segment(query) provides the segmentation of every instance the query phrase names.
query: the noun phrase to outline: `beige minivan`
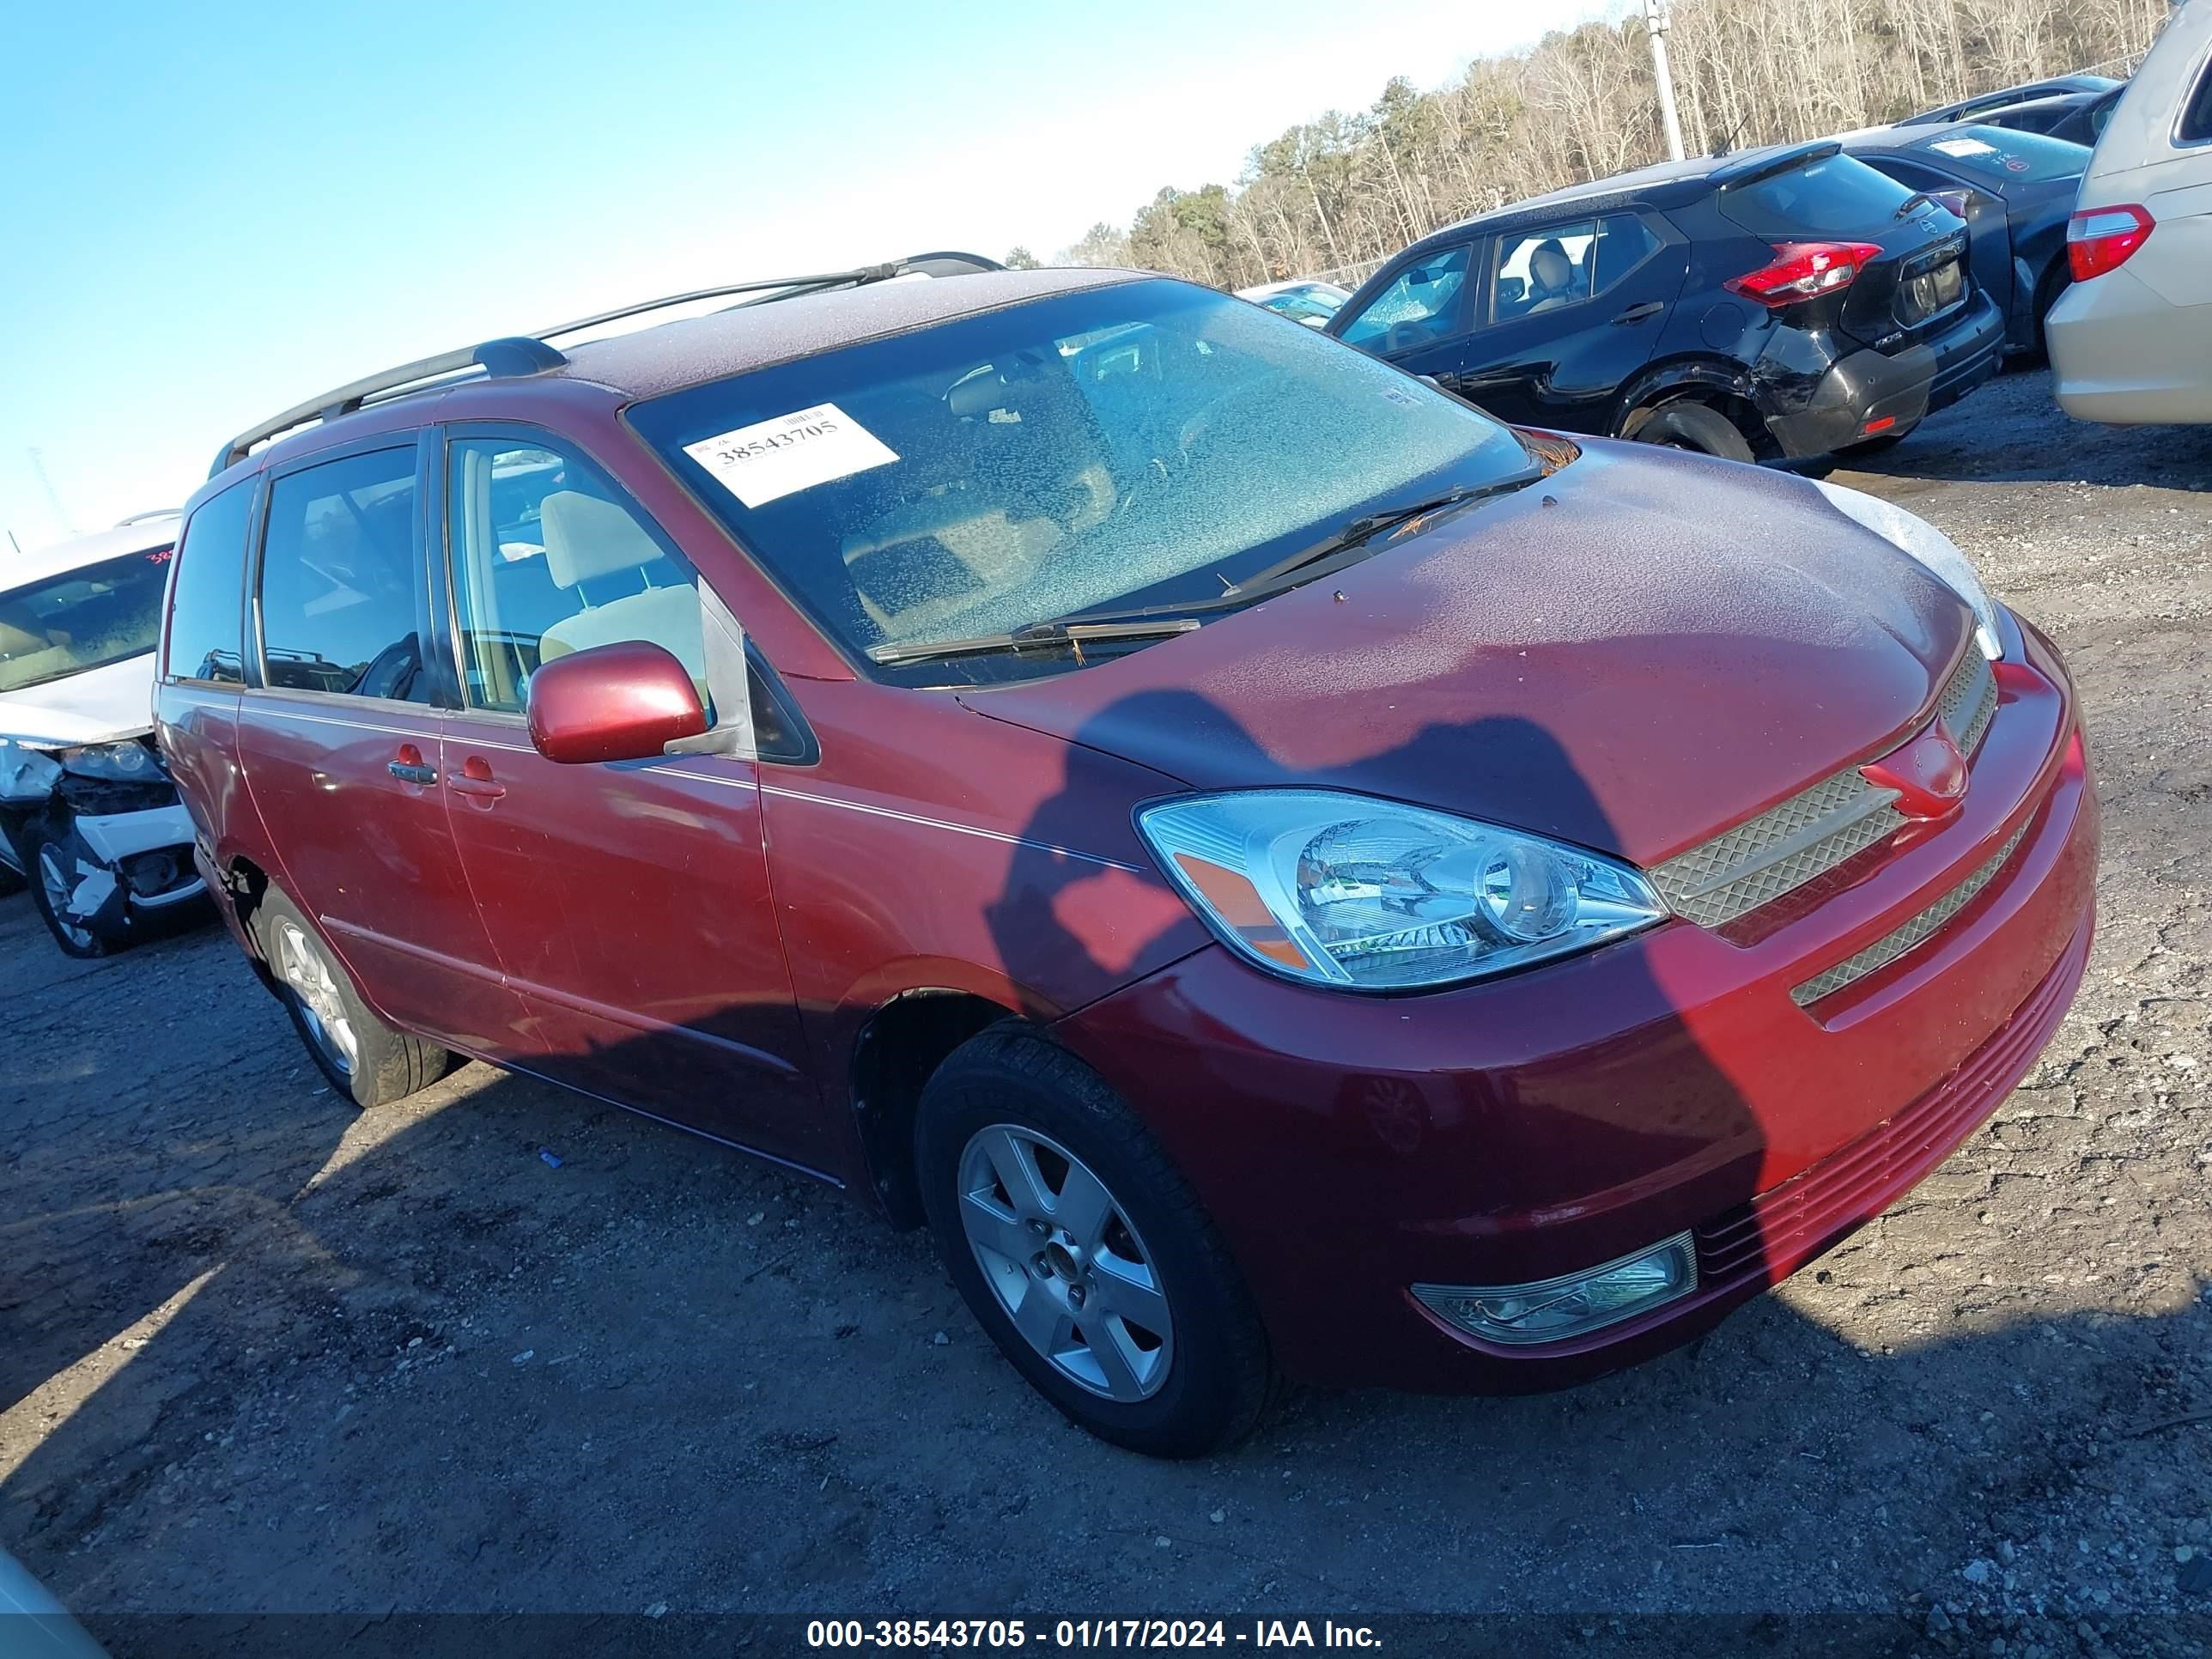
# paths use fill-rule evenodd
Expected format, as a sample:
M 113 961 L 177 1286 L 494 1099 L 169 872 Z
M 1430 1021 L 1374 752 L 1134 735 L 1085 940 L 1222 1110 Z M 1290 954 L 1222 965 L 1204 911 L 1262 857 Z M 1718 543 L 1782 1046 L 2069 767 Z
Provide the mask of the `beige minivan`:
M 2108 423 L 2212 422 L 2212 0 L 2181 0 L 2117 106 L 2097 145 L 2069 227 L 2069 256 L 2075 283 L 2057 300 L 2046 322 L 2057 401 L 2071 416 Z

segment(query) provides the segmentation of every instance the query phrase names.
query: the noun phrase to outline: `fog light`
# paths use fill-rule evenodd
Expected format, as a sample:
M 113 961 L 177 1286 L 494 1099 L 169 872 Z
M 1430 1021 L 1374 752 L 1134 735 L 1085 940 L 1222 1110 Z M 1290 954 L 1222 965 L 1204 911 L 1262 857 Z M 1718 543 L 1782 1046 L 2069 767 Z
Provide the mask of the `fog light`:
M 1697 1263 L 1692 1236 L 1686 1231 L 1653 1247 L 1593 1269 L 1529 1284 L 1492 1287 L 1414 1285 L 1413 1293 L 1426 1307 L 1449 1323 L 1484 1340 L 1501 1345 L 1532 1345 L 1563 1340 L 1616 1323 L 1689 1293 L 1697 1285 Z

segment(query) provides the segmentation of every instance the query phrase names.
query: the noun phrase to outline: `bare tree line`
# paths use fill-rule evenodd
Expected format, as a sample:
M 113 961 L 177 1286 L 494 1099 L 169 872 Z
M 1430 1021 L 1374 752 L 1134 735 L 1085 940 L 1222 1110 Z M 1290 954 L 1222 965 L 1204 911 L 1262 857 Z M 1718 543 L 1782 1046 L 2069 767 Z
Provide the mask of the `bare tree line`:
M 1476 59 L 1456 82 L 1425 94 L 1396 77 L 1367 111 L 1328 113 L 1253 148 L 1235 185 L 1163 190 L 1123 228 L 1103 222 L 1058 256 L 1060 263 L 1137 264 L 1231 289 L 1301 274 L 1358 275 L 1437 227 L 1570 183 L 1607 175 L 1661 159 L 1664 152 L 1648 45 L 1639 16 L 1553 33 L 1524 54 Z M 1894 119 L 1916 109 L 2035 77 L 2138 58 L 2168 13 L 2168 0 L 1675 0 L 1670 42 L 1685 146 L 1692 154 L 1826 134 Z

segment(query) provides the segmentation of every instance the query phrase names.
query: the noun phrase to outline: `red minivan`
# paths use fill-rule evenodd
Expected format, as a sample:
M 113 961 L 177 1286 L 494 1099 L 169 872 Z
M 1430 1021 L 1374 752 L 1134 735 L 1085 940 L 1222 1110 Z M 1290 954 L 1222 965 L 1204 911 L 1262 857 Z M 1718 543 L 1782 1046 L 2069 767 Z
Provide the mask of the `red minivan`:
M 1499 1393 L 1559 1385 L 1681 1343 L 1881 1210 L 1972 1133 L 2030 1065 L 2072 998 L 2090 941 L 2098 818 L 2069 678 L 2050 641 L 1987 597 L 1957 548 L 1917 518 L 1862 495 L 1749 465 L 1510 428 L 1388 365 L 1226 295 L 1130 271 L 927 273 L 902 264 L 786 283 L 728 308 L 556 349 L 574 331 L 497 341 L 333 392 L 235 440 L 191 506 L 172 580 L 156 695 L 159 728 L 229 927 L 328 1078 L 365 1107 L 406 1096 L 463 1055 L 560 1082 L 851 1189 L 901 1223 L 928 1223 L 957 1287 L 1012 1364 L 1068 1416 L 1113 1442 L 1164 1455 L 1215 1450 L 1255 1425 L 1278 1378 Z

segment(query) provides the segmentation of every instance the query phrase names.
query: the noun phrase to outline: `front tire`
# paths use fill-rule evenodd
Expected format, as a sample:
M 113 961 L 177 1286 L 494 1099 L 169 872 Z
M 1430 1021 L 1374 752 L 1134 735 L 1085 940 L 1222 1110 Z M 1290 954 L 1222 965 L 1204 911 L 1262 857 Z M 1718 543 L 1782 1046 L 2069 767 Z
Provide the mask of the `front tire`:
M 1696 402 L 1680 401 L 1662 406 L 1635 428 L 1632 435 L 1636 441 L 1700 453 L 1715 458 L 1748 463 L 1755 459 L 1751 445 L 1741 431 L 1722 412 Z
M 119 947 L 118 942 L 71 919 L 66 908 L 76 885 L 77 836 L 65 820 L 58 828 L 46 822 L 33 823 L 23 834 L 20 849 L 35 905 L 57 946 L 70 957 L 92 960 L 107 956 Z
M 451 1052 L 384 1022 L 362 1000 L 348 971 L 322 937 L 288 898 L 272 888 L 264 897 L 254 917 L 254 933 L 277 994 L 310 1055 L 334 1089 L 364 1109 L 385 1105 L 419 1091 L 444 1074 L 453 1060 Z
M 1017 1370 L 1070 1419 L 1107 1442 L 1155 1456 L 1185 1459 L 1219 1452 L 1246 1438 L 1258 1425 L 1275 1389 L 1275 1375 L 1258 1313 L 1224 1243 L 1193 1191 L 1128 1106 L 1087 1066 L 1036 1032 L 1009 1022 L 988 1030 L 957 1048 L 925 1087 L 916 1117 L 916 1165 L 925 1206 L 944 1263 L 970 1310 Z

